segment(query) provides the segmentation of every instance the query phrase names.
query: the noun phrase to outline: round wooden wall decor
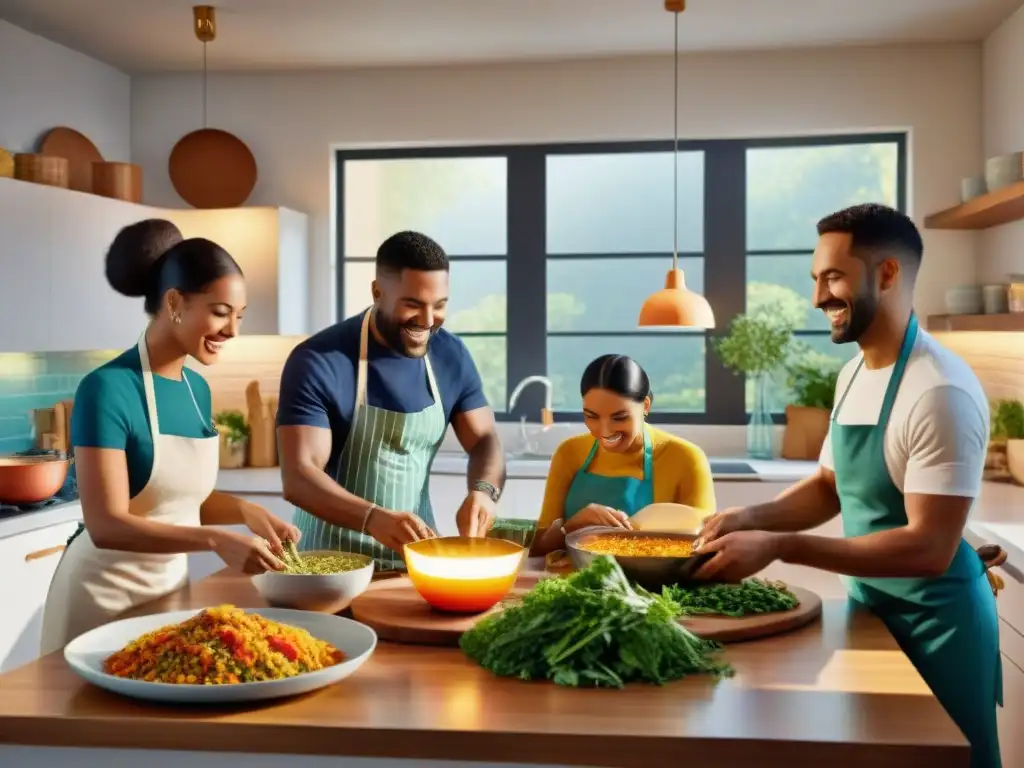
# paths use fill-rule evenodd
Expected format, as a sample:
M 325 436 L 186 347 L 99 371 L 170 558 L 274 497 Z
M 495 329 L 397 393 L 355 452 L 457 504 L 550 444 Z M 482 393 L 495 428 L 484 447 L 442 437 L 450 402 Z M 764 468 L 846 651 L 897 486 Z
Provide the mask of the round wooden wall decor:
M 245 143 L 236 136 L 226 131 L 208 128 L 191 132 L 180 139 L 172 150 L 169 159 L 169 174 L 175 190 L 189 204 L 198 209 L 228 208 L 242 206 L 253 192 L 257 178 L 257 168 L 255 158 Z
M 68 189 L 92 193 L 92 164 L 103 161 L 102 155 L 90 139 L 78 131 L 67 127 L 55 127 L 46 134 L 41 143 L 39 153 L 46 156 L 66 158 L 68 162 Z

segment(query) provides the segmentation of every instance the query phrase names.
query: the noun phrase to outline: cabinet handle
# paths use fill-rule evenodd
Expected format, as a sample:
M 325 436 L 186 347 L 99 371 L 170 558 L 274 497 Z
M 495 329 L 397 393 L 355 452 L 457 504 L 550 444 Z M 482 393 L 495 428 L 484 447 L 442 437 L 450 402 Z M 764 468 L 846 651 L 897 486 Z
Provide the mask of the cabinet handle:
M 59 545 L 40 550 L 27 554 L 24 559 L 27 562 L 34 560 L 43 558 L 63 551 L 66 547 L 66 545 Z

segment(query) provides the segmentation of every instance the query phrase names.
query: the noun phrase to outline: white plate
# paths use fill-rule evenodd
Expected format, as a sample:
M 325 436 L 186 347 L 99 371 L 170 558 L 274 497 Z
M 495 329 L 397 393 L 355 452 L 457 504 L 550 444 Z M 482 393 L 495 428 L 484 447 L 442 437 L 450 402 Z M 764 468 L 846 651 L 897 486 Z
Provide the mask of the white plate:
M 88 682 L 110 691 L 134 698 L 168 703 L 217 704 L 259 701 L 302 694 L 328 686 L 351 675 L 369 658 L 378 643 L 376 633 L 368 627 L 355 621 L 327 614 L 286 609 L 268 609 L 244 609 L 283 624 L 305 629 L 315 637 L 333 645 L 345 654 L 346 660 L 335 666 L 281 680 L 218 685 L 173 684 L 149 682 L 121 678 L 105 673 L 104 660 L 140 636 L 165 626 L 180 623 L 197 614 L 201 609 L 157 614 L 121 620 L 96 628 L 76 638 L 64 648 L 64 657 L 71 668 Z

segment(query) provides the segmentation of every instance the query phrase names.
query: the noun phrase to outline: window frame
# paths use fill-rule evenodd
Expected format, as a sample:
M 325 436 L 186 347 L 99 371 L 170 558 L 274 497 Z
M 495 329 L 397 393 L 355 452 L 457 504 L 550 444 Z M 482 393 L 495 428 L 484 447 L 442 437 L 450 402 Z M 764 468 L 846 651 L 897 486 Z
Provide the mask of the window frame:
M 642 337 L 674 335 L 665 331 L 547 332 L 546 159 L 549 155 L 672 152 L 673 140 L 661 140 L 392 147 L 372 149 L 339 149 L 335 151 L 336 317 L 345 317 L 345 261 L 373 261 L 370 256 L 345 257 L 345 162 L 349 160 L 386 160 L 436 158 L 505 157 L 507 166 L 507 247 L 505 255 L 453 255 L 450 260 L 505 260 L 507 280 L 508 312 L 505 332 L 474 332 L 457 334 L 463 337 L 506 337 L 506 399 L 518 382 L 531 375 L 547 375 L 547 336 Z M 745 379 L 728 371 L 714 354 L 711 342 L 727 333 L 729 319 L 746 311 L 746 257 L 812 254 L 811 249 L 746 250 L 747 150 L 877 143 L 895 143 L 897 152 L 896 202 L 899 210 L 907 212 L 907 131 L 738 139 L 680 140 L 675 151 L 704 153 L 704 247 L 702 252 L 680 252 L 678 256 L 704 258 L 704 294 L 714 308 L 718 326 L 705 332 L 705 409 L 703 413 L 651 412 L 651 422 L 666 424 L 744 425 L 749 417 L 745 403 Z M 498 421 L 536 420 L 543 405 L 543 387 L 527 387 L 513 412 L 495 409 Z M 551 255 L 553 259 L 592 258 L 664 258 L 666 273 L 670 267 L 671 252 L 627 254 Z M 578 411 L 555 411 L 556 422 L 580 422 L 583 416 Z M 797 330 L 796 337 L 827 335 L 825 330 Z M 774 415 L 777 422 L 785 420 L 781 413 Z

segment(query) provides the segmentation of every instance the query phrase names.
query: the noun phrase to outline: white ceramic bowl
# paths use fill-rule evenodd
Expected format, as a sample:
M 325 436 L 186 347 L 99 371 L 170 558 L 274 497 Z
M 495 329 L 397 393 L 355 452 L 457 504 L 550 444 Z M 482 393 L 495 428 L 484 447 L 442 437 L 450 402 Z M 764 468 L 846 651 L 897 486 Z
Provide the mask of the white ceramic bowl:
M 367 564 L 358 569 L 334 574 L 314 575 L 267 572 L 252 577 L 253 584 L 271 606 L 326 613 L 337 613 L 347 608 L 354 598 L 366 590 L 370 585 L 374 570 L 373 559 L 364 555 L 351 555 L 365 560 Z M 315 550 L 301 553 L 299 555 L 336 555 L 340 553 L 331 551 Z
M 197 685 L 158 683 L 126 679 L 107 674 L 104 670 L 104 660 L 141 635 L 163 627 L 182 622 L 198 613 L 199 609 L 144 616 L 116 621 L 92 630 L 75 639 L 64 648 L 64 656 L 71 669 L 88 682 L 109 691 L 134 698 L 160 702 L 190 704 L 222 704 L 259 701 L 296 695 L 324 688 L 351 675 L 370 657 L 377 644 L 377 634 L 369 627 L 349 619 L 310 612 L 276 609 L 245 609 L 272 620 L 309 631 L 314 637 L 333 645 L 345 654 L 346 660 L 332 667 L 280 680 L 222 685 Z

